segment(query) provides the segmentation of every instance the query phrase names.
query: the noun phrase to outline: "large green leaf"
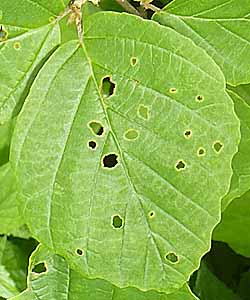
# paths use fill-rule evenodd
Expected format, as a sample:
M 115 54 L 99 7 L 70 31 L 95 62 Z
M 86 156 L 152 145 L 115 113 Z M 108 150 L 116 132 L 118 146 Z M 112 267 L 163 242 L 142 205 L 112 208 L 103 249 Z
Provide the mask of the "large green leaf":
M 37 77 L 20 116 L 16 127 L 11 158 L 22 188 L 23 205 L 28 225 L 37 239 L 68 259 L 72 266 L 92 278 L 104 278 L 120 287 L 133 286 L 144 290 L 155 289 L 169 293 L 182 286 L 199 264 L 200 257 L 209 249 L 212 229 L 219 220 L 221 198 L 228 190 L 232 173 L 231 162 L 239 141 L 239 122 L 233 110 L 233 103 L 225 91 L 224 77 L 215 63 L 207 54 L 188 39 L 170 29 L 131 15 L 112 13 L 96 13 L 86 20 L 83 47 L 76 41 L 66 43 L 56 51 Z
M 130 299 L 143 300 L 193 300 L 197 299 L 190 291 L 187 285 L 173 294 L 167 295 L 153 291 L 149 292 L 143 292 L 133 288 L 120 289 L 103 280 L 92 280 L 84 278 L 78 273 L 70 269 L 66 261 L 61 257 L 54 254 L 44 247 L 40 245 L 32 255 L 30 261 L 28 280 L 28 289 L 20 295 L 12 299 L 13 300 L 45 299 L 62 300 L 77 300 L 81 299 L 96 300 L 126 300 Z
M 228 83 L 236 85 L 250 82 L 250 69 L 248 63 L 250 59 L 250 34 L 249 30 L 250 22 L 250 9 L 248 0 L 207 0 L 203 1 L 191 0 L 175 0 L 165 7 L 164 11 L 156 14 L 153 19 L 162 24 L 172 28 L 184 35 L 192 39 L 197 45 L 206 50 L 222 69 Z
M 239 92 L 235 91 L 228 91 L 229 95 L 230 95 L 234 102 L 236 114 L 240 120 L 241 124 L 241 139 L 238 151 L 236 155 L 234 156 L 232 164 L 233 170 L 233 175 L 229 192 L 222 200 L 222 209 L 224 210 L 233 199 L 239 197 L 249 190 L 250 186 L 250 162 L 249 158 L 250 148 L 250 103 L 247 102 L 247 98 Z M 248 90 L 244 89 L 245 93 Z M 250 96 L 247 97 L 250 98 Z
M 17 187 L 15 177 L 12 169 L 9 162 L 8 163 L 0 167 L 0 218 L 1 222 L 0 227 L 0 234 L 9 234 L 14 230 L 20 227 L 24 222 L 19 212 L 18 206 L 18 202 Z
M 222 282 L 215 276 L 206 264 L 204 261 L 201 265 L 200 269 L 198 271 L 196 283 L 195 288 L 195 292 L 199 297 L 200 300 L 240 300 L 240 297 L 231 290 Z
M 250 237 L 249 233 L 250 219 L 250 190 L 247 193 L 231 202 L 227 209 L 223 213 L 221 222 L 216 228 L 213 235 L 213 239 L 216 240 L 225 242 L 230 245 L 230 247 L 240 254 L 250 257 Z

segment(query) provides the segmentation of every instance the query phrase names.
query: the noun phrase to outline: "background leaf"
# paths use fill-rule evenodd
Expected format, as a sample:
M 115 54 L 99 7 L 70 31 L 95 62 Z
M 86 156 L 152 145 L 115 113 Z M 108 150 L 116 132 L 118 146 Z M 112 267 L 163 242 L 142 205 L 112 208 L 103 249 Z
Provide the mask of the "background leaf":
M 250 21 L 250 10 L 248 1 L 244 0 L 225 0 L 203 1 L 192 0 L 188 1 L 184 0 L 175 0 L 165 7 L 164 11 L 154 15 L 154 20 L 162 24 L 172 28 L 184 35 L 192 39 L 197 45 L 206 50 L 208 54 L 212 57 L 221 68 L 226 77 L 226 81 L 232 85 L 237 85 L 250 82 L 250 71 L 248 62 L 250 59 L 250 35 L 249 31 Z

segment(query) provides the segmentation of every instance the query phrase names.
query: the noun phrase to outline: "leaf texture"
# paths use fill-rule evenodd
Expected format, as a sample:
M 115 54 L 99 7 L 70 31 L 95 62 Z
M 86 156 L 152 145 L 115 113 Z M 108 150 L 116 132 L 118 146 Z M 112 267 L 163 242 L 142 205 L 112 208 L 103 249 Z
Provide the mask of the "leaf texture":
M 212 57 L 221 68 L 225 76 L 228 83 L 232 85 L 237 85 L 250 82 L 250 70 L 249 66 L 250 56 L 250 35 L 249 31 L 250 21 L 250 10 L 248 0 L 217 0 L 211 1 L 207 0 L 203 1 L 189 0 L 191 1 L 181 0 L 175 0 L 165 7 L 164 11 L 154 15 L 154 20 L 166 26 L 173 28 L 178 32 L 192 39 L 197 45 L 206 50 L 208 54 Z
M 209 248 L 212 229 L 219 220 L 221 198 L 228 190 L 232 173 L 231 162 L 239 141 L 239 122 L 233 110 L 233 103 L 225 91 L 225 83 L 223 75 L 217 66 L 207 54 L 188 39 L 170 29 L 149 21 L 125 14 L 107 13 L 97 13 L 86 19 L 84 41 L 82 46 L 76 41 L 67 42 L 55 52 L 38 75 L 19 118 L 15 133 L 11 158 L 22 188 L 22 202 L 29 227 L 38 240 L 68 259 L 72 267 L 91 278 L 103 278 L 120 287 L 134 286 L 144 290 L 154 289 L 170 293 L 182 286 L 198 266 L 200 258 Z

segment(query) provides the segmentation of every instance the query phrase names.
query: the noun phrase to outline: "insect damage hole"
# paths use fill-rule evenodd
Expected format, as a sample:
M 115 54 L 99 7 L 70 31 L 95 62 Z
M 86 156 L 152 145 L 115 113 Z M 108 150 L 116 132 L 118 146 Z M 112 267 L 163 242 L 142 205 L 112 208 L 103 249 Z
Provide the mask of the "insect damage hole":
M 200 95 L 197 95 L 196 97 L 196 101 L 199 102 L 205 101 L 204 100 L 204 96 Z
M 191 138 L 192 134 L 192 131 L 188 129 L 188 131 L 187 129 L 184 133 L 184 137 L 187 139 Z
M 91 130 L 94 134 L 98 136 L 102 136 L 104 133 L 104 127 L 100 122 L 96 121 L 90 121 L 88 125 Z
M 118 214 L 113 216 L 112 217 L 112 227 L 115 229 L 121 229 L 123 226 L 123 218 L 119 215 Z
M 5 30 L 4 26 L 0 25 L 0 42 L 7 40 L 8 36 L 8 32 Z
M 177 171 L 180 171 L 185 169 L 186 167 L 186 163 L 182 160 L 180 160 L 176 163 L 175 167 Z
M 175 264 L 179 262 L 179 258 L 174 252 L 171 252 L 167 253 L 165 257 L 167 261 L 168 261 L 173 264 Z
M 95 150 L 97 146 L 97 143 L 96 142 L 92 140 L 93 141 L 89 141 L 88 143 L 88 147 L 92 150 Z
M 104 97 L 109 97 L 113 95 L 114 95 L 115 91 L 116 85 L 112 80 L 110 76 L 109 76 L 102 78 L 102 83 L 101 87 L 102 93 Z
M 83 256 L 84 255 L 84 251 L 82 249 L 78 248 L 79 249 L 75 249 L 77 250 L 75 251 L 78 256 Z
M 44 262 L 37 264 L 33 267 L 32 272 L 38 274 L 39 274 L 47 272 L 47 268 Z
M 216 153 L 220 153 L 223 148 L 224 145 L 219 141 L 215 141 L 217 142 L 214 142 L 213 147 L 216 152 Z
M 204 148 L 200 147 L 197 152 L 197 155 L 200 156 L 205 156 L 206 152 Z
M 21 46 L 20 42 L 14 42 L 13 46 L 15 50 L 19 50 L 21 47 Z
M 154 211 L 150 211 L 148 215 L 150 219 L 151 218 L 154 218 L 155 216 L 155 212 Z
M 132 140 L 136 140 L 138 138 L 139 134 L 140 133 L 136 130 L 134 129 L 130 129 L 126 131 L 124 135 L 124 138 L 130 141 Z
M 135 66 L 137 64 L 138 60 L 138 58 L 136 57 L 131 57 L 130 62 L 131 66 Z
M 118 155 L 114 153 L 109 153 L 111 154 L 108 154 L 104 156 L 102 161 L 104 169 L 105 168 L 114 168 L 118 163 Z
M 171 88 L 170 87 L 169 92 L 173 94 L 176 93 L 177 93 L 177 89 L 175 88 Z
M 149 108 L 146 106 L 142 104 L 140 104 L 138 108 L 138 113 L 139 117 L 140 117 L 145 120 L 149 119 Z

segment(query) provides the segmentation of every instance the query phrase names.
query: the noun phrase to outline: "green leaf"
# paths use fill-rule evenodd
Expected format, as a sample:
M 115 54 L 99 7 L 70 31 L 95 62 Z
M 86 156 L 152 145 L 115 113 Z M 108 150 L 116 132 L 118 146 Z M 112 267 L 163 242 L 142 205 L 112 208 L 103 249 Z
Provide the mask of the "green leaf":
M 250 38 L 249 34 L 250 18 L 250 10 L 249 5 L 246 0 L 223 0 L 203 1 L 191 0 L 187 1 L 183 0 L 175 0 L 165 7 L 164 11 L 154 15 L 154 20 L 164 25 L 172 28 L 184 35 L 190 38 L 210 55 L 222 69 L 228 83 L 232 85 L 237 85 L 250 82 L 250 69 L 248 63 L 250 59 Z
M 22 225 L 24 221 L 21 216 L 18 209 L 18 202 L 17 187 L 15 177 L 12 169 L 9 162 L 8 163 L 0 167 L 0 217 L 1 223 L 0 230 L 0 234 L 8 234 Z
M 250 190 L 247 193 L 231 202 L 227 209 L 223 212 L 222 217 L 221 223 L 217 226 L 214 232 L 213 237 L 214 240 L 226 242 L 235 251 L 245 256 L 250 257 L 250 243 L 249 232 L 250 220 L 249 216 L 250 212 Z
M 133 288 L 120 289 L 103 280 L 92 280 L 84 278 L 78 273 L 70 269 L 66 261 L 60 256 L 54 254 L 44 247 L 40 245 L 32 255 L 30 261 L 28 280 L 28 290 L 22 294 L 12 299 L 13 300 L 45 299 L 62 300 L 77 300 L 81 299 L 96 300 L 126 300 L 130 299 L 145 300 L 193 300 L 197 299 L 190 291 L 187 285 L 173 294 L 167 295 L 153 291 L 147 292 L 143 292 Z
M 225 300 L 240 300 L 240 297 L 237 295 L 232 291 L 221 281 L 211 272 L 209 268 L 204 261 L 201 265 L 200 269 L 198 271 L 195 289 L 194 290 L 197 295 L 198 295 L 200 300 L 218 300 L 216 299 Z
M 6 240 L 6 236 L 2 236 L 4 237 L 0 237 L 0 297 L 8 298 L 18 294 L 26 288 L 26 279 L 28 263 L 28 257 L 34 248 L 34 241 L 30 240 L 14 239 L 14 238 Z
M 16 120 L 11 120 L 3 124 L 0 124 L 0 166 L 1 166 L 9 161 L 9 154 L 11 138 L 15 121 Z
M 63 11 L 66 5 L 67 0 L 19 0 L 18 2 L 14 0 L 1 0 L 0 7 L 0 24 L 5 27 L 9 34 L 9 39 L 17 36 L 32 29 L 37 28 L 52 22 L 58 14 L 59 14 Z M 31 17 L 26 17 L 29 15 Z
M 226 210 L 225 209 L 233 199 L 239 197 L 248 191 L 250 187 L 250 163 L 249 159 L 250 143 L 250 103 L 248 104 L 243 94 L 244 99 L 240 95 L 240 93 L 237 94 L 237 88 L 234 92 L 229 90 L 228 92 L 234 102 L 236 114 L 240 120 L 241 124 L 241 140 L 239 146 L 238 151 L 234 157 L 232 163 L 233 171 L 233 175 L 229 192 L 222 200 L 222 210 Z
M 239 122 L 233 110 L 233 103 L 226 93 L 224 78 L 220 70 L 211 58 L 188 39 L 170 29 L 151 21 L 145 21 L 132 15 L 111 13 L 96 13 L 86 20 L 83 48 L 78 42 L 68 42 L 57 50 L 38 75 L 19 118 L 15 133 L 11 158 L 21 186 L 25 218 L 34 236 L 41 242 L 68 259 L 73 267 L 91 278 L 103 278 L 120 287 L 134 286 L 144 290 L 155 289 L 169 293 L 182 286 L 199 264 L 200 258 L 209 248 L 212 229 L 219 220 L 221 198 L 228 190 L 232 173 L 231 162 L 239 141 Z M 199 230 L 202 222 L 204 230 Z
M 1 52 L 0 69 L 0 76 L 1 80 L 0 85 L 0 123 L 6 122 L 12 118 L 21 107 L 29 91 L 30 86 L 41 66 L 59 43 L 60 41 L 60 30 L 58 25 L 49 25 L 28 32 L 16 37 L 0 43 Z

